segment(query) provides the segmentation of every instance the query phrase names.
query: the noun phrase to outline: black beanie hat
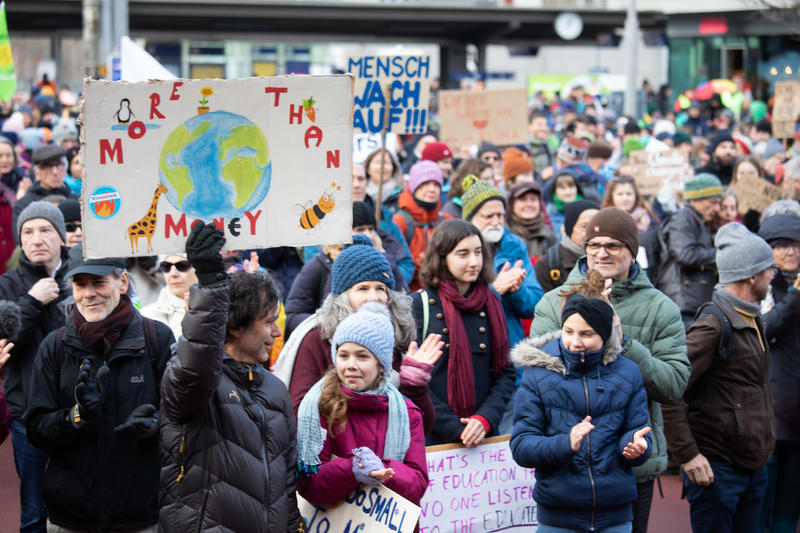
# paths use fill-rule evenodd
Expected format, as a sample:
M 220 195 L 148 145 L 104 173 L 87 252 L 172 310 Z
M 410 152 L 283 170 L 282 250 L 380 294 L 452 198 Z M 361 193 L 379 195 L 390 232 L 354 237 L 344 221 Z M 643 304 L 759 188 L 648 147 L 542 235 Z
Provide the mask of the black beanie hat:
M 585 199 L 569 203 L 564 206 L 564 227 L 565 233 L 568 237 L 571 236 L 572 231 L 581 213 L 589 209 L 600 209 L 600 205 L 596 201 Z
M 576 313 L 578 313 L 589 325 L 595 332 L 599 334 L 605 343 L 610 338 L 613 326 L 614 311 L 612 307 L 602 299 L 596 298 L 588 298 L 579 294 L 575 294 L 569 298 L 562 309 L 561 320 L 562 327 L 567 318 Z
M 720 130 L 712 137 L 706 150 L 708 154 L 712 155 L 718 146 L 723 142 L 730 142 L 736 144 L 732 136 L 729 131 L 725 130 Z
M 62 201 L 58 206 L 63 215 L 65 223 L 81 221 L 80 202 L 77 200 L 69 198 Z
M 369 205 L 364 202 L 358 201 L 353 201 L 352 206 L 352 227 L 355 228 L 362 226 L 374 226 L 377 230 L 377 225 L 374 210 L 369 207 Z

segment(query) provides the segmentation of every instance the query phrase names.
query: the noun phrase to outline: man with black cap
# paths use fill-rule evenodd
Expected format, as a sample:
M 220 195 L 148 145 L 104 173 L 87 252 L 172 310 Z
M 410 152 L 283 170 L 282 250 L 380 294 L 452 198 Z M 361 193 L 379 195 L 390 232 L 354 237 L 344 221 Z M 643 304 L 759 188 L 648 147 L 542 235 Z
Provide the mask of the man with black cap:
M 589 221 L 585 233 L 585 257 L 580 258 L 562 288 L 567 289 L 585 279 L 588 269 L 598 270 L 610 284 L 609 299 L 619 317 L 623 333 L 628 337 L 622 347 L 621 355 L 637 364 L 643 377 L 649 403 L 649 425 L 652 429 L 652 455 L 643 465 L 634 467 L 638 495 L 634 507 L 633 533 L 646 532 L 653 493 L 654 480 L 667 468 L 667 452 L 664 434 L 660 402 L 674 402 L 680 399 L 686 385 L 690 371 L 690 365 L 686 355 L 684 329 L 677 306 L 665 295 L 654 287 L 636 260 L 639 246 L 638 229 L 634 220 L 629 214 L 615 207 L 600 209 Z M 537 305 L 531 335 L 540 336 L 560 328 L 562 296 L 560 287 L 547 293 Z
M 562 285 L 580 257 L 585 255 L 584 251 L 585 231 L 589 221 L 600 208 L 600 204 L 592 200 L 580 200 L 564 205 L 564 221 L 559 238 L 559 243 L 548 248 L 544 255 L 533 265 L 538 280 L 544 293 Z
M 167 325 L 141 317 L 129 298 L 130 281 L 123 258 L 84 259 L 82 244 L 70 249 L 68 278 L 74 298 L 65 326 L 51 333 L 40 346 L 29 386 L 25 424 L 32 443 L 48 453 L 49 458 L 42 489 L 48 513 L 48 532 L 105 531 L 155 532 L 157 522 L 159 465 L 158 444 L 160 384 L 175 338 Z
M 32 154 L 33 171 L 36 181 L 32 184 L 23 197 L 18 200 L 14 207 L 12 224 L 16 225 L 17 218 L 23 209 L 32 202 L 41 200 L 50 195 L 61 195 L 66 198 L 79 199 L 64 182 L 67 174 L 67 164 L 66 153 L 62 147 L 50 144 L 37 147 Z
M 736 161 L 736 144 L 731 134 L 728 130 L 719 130 L 712 138 L 706 150 L 710 157 L 709 162 L 695 170 L 695 175 L 703 173 L 709 173 L 717 177 L 723 185 L 728 186 L 731 182 Z
M 761 316 L 759 303 L 767 296 L 770 285 L 778 270 L 773 251 L 765 241 L 734 221 L 720 228 L 715 240 L 719 284 L 714 291 L 712 302 L 687 329 L 686 343 L 692 370 L 686 390 L 681 401 L 664 406 L 664 422 L 670 450 L 685 472 L 684 489 L 689 504 L 693 533 L 757 532 L 763 497 L 767 484 L 766 464 L 773 452 L 775 443 L 775 426 L 772 405 L 772 388 L 768 376 L 770 372 L 769 336 Z
M 11 339 L 15 344 L 13 356 L 5 366 L 4 389 L 12 420 L 11 425 L 15 464 L 20 480 L 21 519 L 20 530 L 24 532 L 44 532 L 46 516 L 41 495 L 41 485 L 47 456 L 30 443 L 26 435 L 24 419 L 27 389 L 33 370 L 36 351 L 44 338 L 64 323 L 63 313 L 58 306 L 68 293 L 60 289 L 67 267 L 67 249 L 63 246 L 66 238 L 63 216 L 57 207 L 48 202 L 38 201 L 29 204 L 18 216 L 15 237 L 22 244 L 18 267 L 0 276 L 0 299 L 17 302 L 21 309 L 21 326 L 17 335 Z
M 764 219 L 757 234 L 771 246 L 775 261 L 780 271 L 771 282 L 768 294 L 761 302 L 762 317 L 769 342 L 771 374 L 776 431 L 776 448 L 766 468 L 769 482 L 762 512 L 763 531 L 791 531 L 800 516 L 800 508 L 797 504 L 797 496 L 800 492 L 800 398 L 797 391 L 800 380 L 800 367 L 796 357 L 800 349 L 800 245 L 800 218 L 789 214 L 777 214 Z
M 82 242 L 82 225 L 80 207 L 80 201 L 70 198 L 59 203 L 58 207 L 64 217 L 66 233 L 66 246 L 70 248 Z

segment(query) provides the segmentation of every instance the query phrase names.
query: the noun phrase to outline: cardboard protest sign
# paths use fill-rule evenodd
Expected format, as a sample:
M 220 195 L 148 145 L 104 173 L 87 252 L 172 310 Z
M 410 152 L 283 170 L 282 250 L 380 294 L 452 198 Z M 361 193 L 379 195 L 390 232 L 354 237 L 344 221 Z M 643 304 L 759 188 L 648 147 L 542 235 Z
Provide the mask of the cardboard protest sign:
M 752 176 L 741 174 L 731 186 L 735 192 L 738 204 L 738 211 L 740 215 L 746 214 L 750 209 L 761 212 L 774 202 L 788 197 L 788 193 L 783 188 L 770 183 L 764 179 L 757 176 Z
M 499 145 L 527 143 L 527 109 L 525 89 L 500 89 L 476 91 L 465 90 L 453 91 L 440 91 L 439 96 L 439 114 L 441 122 L 441 137 L 444 142 L 452 146 L 471 144 L 478 144 L 484 140 Z
M 693 176 L 693 170 L 690 166 L 685 156 L 676 150 L 654 151 L 647 151 L 643 150 L 630 153 L 631 172 L 636 184 L 639 194 L 655 196 L 664 185 L 672 185 L 675 190 L 682 190 L 684 182 Z
M 772 125 L 774 138 L 791 138 L 795 135 L 796 127 L 797 117 L 800 112 L 800 81 L 780 81 L 775 83 L 775 98 L 772 117 Z
M 297 494 L 298 507 L 307 524 L 307 530 L 311 533 L 374 533 L 413 533 L 419 517 L 420 508 L 393 491 L 382 485 L 363 485 L 348 495 L 345 500 L 333 506 L 320 507 L 312 504 Z
M 468 531 L 475 533 L 516 530 L 530 532 L 537 531 L 536 504 L 533 499 L 534 471 L 517 465 L 513 460 L 509 446 L 509 435 L 485 439 L 479 447 L 467 448 L 457 444 L 426 447 L 429 482 L 429 487 L 421 502 L 420 533 L 437 533 Z
M 378 133 L 384 130 L 394 133 L 423 133 L 427 128 L 429 98 L 430 92 L 430 57 L 415 55 L 396 55 L 392 56 L 366 55 L 349 57 L 347 71 L 355 77 L 353 120 L 354 131 L 366 133 Z M 387 99 L 389 104 L 389 111 L 387 116 Z
M 226 248 L 235 250 L 276 246 L 345 242 L 350 240 L 351 222 L 352 79 L 348 75 L 334 76 L 286 76 L 232 80 L 176 80 L 133 83 L 86 80 L 82 108 L 82 155 L 85 171 L 82 196 L 84 252 L 87 257 L 150 255 L 183 251 L 185 240 L 195 219 L 214 223 L 226 233 Z

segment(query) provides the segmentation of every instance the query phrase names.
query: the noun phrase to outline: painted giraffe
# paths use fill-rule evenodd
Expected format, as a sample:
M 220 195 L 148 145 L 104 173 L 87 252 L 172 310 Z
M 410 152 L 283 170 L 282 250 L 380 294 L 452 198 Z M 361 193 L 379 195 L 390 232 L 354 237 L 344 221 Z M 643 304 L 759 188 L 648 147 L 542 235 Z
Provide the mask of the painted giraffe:
M 129 226 L 126 233 L 131 245 L 131 253 L 134 254 L 134 245 L 136 248 L 136 253 L 138 253 L 138 240 L 141 238 L 147 238 L 147 252 L 152 252 L 151 240 L 155 232 L 157 221 L 157 206 L 160 195 L 167 192 L 167 188 L 161 184 L 158 184 L 151 203 L 147 212 L 144 217 L 137 222 Z

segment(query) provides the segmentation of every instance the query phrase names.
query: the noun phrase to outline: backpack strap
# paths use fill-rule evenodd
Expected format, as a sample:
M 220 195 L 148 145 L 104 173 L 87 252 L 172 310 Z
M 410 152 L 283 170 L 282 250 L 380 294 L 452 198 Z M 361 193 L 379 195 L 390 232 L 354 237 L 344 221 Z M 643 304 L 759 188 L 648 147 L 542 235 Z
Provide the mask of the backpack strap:
M 429 321 L 429 304 L 428 295 L 425 289 L 420 289 L 419 291 L 421 295 L 423 316 L 423 324 L 421 343 L 427 336 Z
M 441 222 L 445 220 L 443 214 L 439 211 L 437 221 L 423 222 L 419 222 L 415 221 L 410 213 L 402 209 L 396 211 L 402 216 L 405 221 L 406 225 L 404 237 L 406 238 L 406 244 L 410 245 L 415 233 L 417 227 L 423 227 L 424 229 L 423 233 L 426 245 L 427 245 L 429 237 L 428 232 L 429 228 L 434 228 Z
M 546 253 L 547 259 L 548 270 L 551 281 L 556 282 L 560 282 L 562 276 L 561 269 L 560 255 L 559 244 L 554 244 L 548 248 Z
M 721 326 L 721 330 L 718 353 L 722 361 L 725 362 L 729 359 L 729 352 L 732 333 L 732 326 L 730 320 L 715 302 L 711 301 L 705 303 L 697 310 L 694 320 L 696 320 L 703 314 L 711 314 L 719 320 Z

